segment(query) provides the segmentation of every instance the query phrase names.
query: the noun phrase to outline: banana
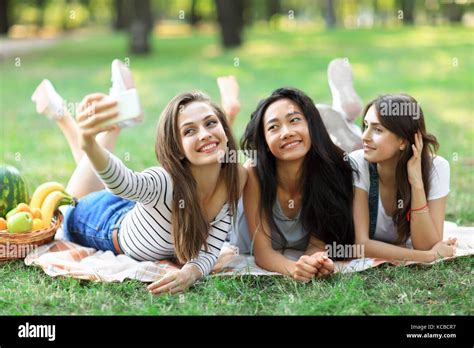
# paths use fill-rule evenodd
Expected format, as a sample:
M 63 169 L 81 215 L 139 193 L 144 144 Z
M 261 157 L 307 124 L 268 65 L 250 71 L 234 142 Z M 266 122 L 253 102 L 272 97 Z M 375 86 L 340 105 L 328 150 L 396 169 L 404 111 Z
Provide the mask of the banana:
M 65 191 L 64 187 L 62 184 L 55 182 L 46 182 L 37 187 L 37 188 L 34 193 L 30 202 L 30 209 L 37 208 L 41 209 L 43 202 L 48 195 L 52 192 L 55 191 Z
M 53 191 L 48 194 L 43 203 L 41 207 L 41 211 L 42 219 L 46 227 L 50 225 L 55 211 L 59 206 L 63 205 L 67 205 L 74 204 L 74 201 L 72 197 L 66 193 L 61 191 Z

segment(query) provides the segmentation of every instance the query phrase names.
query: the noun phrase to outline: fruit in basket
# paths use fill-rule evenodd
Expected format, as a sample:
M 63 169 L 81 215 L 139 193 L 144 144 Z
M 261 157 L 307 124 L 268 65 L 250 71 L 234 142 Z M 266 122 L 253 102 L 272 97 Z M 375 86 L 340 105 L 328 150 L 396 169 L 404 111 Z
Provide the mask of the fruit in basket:
M 26 212 L 19 212 L 9 217 L 7 221 L 7 228 L 9 232 L 14 233 L 21 233 L 30 232 L 32 229 L 33 224 L 33 220 L 31 214 Z
M 8 220 L 9 217 L 19 212 L 24 212 L 29 213 L 33 218 L 33 214 L 30 210 L 29 206 L 25 203 L 20 203 L 18 206 L 11 210 L 7 213 L 5 218 Z
M 45 225 L 46 226 L 50 226 L 54 213 L 59 206 L 64 205 L 71 205 L 75 203 L 72 197 L 66 193 L 62 191 L 54 191 L 50 193 L 45 198 L 41 208 L 42 219 Z
M 11 216 L 15 214 L 17 212 L 16 207 L 15 208 L 11 210 L 6 214 L 5 218 L 7 219 Z
M 5 217 L 6 213 L 13 209 L 20 203 L 28 201 L 28 192 L 26 184 L 24 179 L 20 173 L 15 167 L 8 165 L 0 165 L 0 217 Z
M 44 201 L 49 194 L 55 191 L 65 191 L 64 187 L 62 184 L 55 182 L 46 182 L 37 187 L 35 191 L 34 192 L 29 205 L 31 210 L 36 208 L 41 209 Z
M 6 230 L 7 228 L 7 222 L 4 218 L 0 218 L 0 231 Z
M 26 212 L 31 213 L 30 207 L 25 203 L 20 203 L 16 208 L 16 212 Z
M 47 227 L 42 220 L 38 218 L 34 218 L 33 220 L 32 231 L 34 231 L 42 229 L 46 227 Z
M 42 219 L 41 209 L 39 208 L 34 208 L 30 210 L 32 214 L 34 219 Z

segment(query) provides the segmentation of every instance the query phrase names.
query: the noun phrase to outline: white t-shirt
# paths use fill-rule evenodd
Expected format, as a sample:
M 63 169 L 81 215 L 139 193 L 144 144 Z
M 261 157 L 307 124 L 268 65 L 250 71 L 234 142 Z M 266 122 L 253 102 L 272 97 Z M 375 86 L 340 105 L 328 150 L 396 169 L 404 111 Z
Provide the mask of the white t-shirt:
M 433 164 L 432 171 L 430 175 L 430 189 L 427 200 L 429 201 L 441 198 L 447 196 L 450 191 L 449 185 L 450 179 L 450 169 L 449 162 L 445 159 L 436 155 L 433 159 Z M 386 213 L 381 201 L 379 192 L 379 197 L 377 221 L 374 239 L 390 243 L 394 243 L 397 238 L 397 230 L 390 215 Z M 354 185 L 368 193 L 370 186 L 370 179 L 369 164 L 364 158 L 364 149 L 353 151 L 350 155 L 357 166 L 356 168 L 359 172 L 359 176 L 354 172 Z M 407 242 L 407 246 L 411 248 L 411 238 Z

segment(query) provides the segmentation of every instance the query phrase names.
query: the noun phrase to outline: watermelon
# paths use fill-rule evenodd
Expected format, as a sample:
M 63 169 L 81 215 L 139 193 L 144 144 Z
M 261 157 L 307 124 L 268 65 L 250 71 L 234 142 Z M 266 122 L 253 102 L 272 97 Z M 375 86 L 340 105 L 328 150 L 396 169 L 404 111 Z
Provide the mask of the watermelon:
M 28 189 L 24 179 L 17 168 L 9 165 L 0 165 L 0 217 L 5 217 L 10 210 L 15 208 L 20 203 L 28 203 L 29 196 L 28 193 Z

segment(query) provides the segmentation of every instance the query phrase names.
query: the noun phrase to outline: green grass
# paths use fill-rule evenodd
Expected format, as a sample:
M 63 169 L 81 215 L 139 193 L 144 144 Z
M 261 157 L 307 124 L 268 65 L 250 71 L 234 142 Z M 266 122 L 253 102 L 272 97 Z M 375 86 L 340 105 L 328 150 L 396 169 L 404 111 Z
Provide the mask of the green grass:
M 473 315 L 474 288 L 472 282 L 473 258 L 462 258 L 428 267 L 402 267 L 382 266 L 362 273 L 348 274 L 337 274 L 325 280 L 304 284 L 294 282 L 290 279 L 275 277 L 255 277 L 209 278 L 199 283 L 183 295 L 157 297 L 149 294 L 143 284 L 137 281 L 127 281 L 123 283 L 95 283 L 69 278 L 54 279 L 46 276 L 40 269 L 28 267 L 20 262 L 9 263 L 0 268 L 1 289 L 0 296 L 0 315 L 59 315 L 63 314 L 122 315 L 356 315 L 375 314 L 400 315 Z
M 154 153 L 155 126 L 161 111 L 171 97 L 186 89 L 202 89 L 218 101 L 215 78 L 225 73 L 238 76 L 241 87 L 242 110 L 234 128 L 236 138 L 240 137 L 251 112 L 259 100 L 278 86 L 291 85 L 304 90 L 317 102 L 329 102 L 330 96 L 326 75 L 327 63 L 336 56 L 349 57 L 354 69 L 356 90 L 366 102 L 382 93 L 405 92 L 413 95 L 421 104 L 427 119 L 428 130 L 437 136 L 441 146 L 439 153 L 451 164 L 451 191 L 447 209 L 447 219 L 465 225 L 474 224 L 472 165 L 473 135 L 472 119 L 474 83 L 472 75 L 474 68 L 472 31 L 458 27 L 416 27 L 391 29 L 323 32 L 311 29 L 275 32 L 262 30 L 246 32 L 246 44 L 241 48 L 226 52 L 220 50 L 216 35 L 195 33 L 192 37 L 154 38 L 152 56 L 137 57 L 127 54 L 127 37 L 105 33 L 70 38 L 51 48 L 19 56 L 22 65 L 16 68 L 14 58 L 2 61 L 0 66 L 1 138 L 3 161 L 19 168 L 27 178 L 31 192 L 40 183 L 53 180 L 66 184 L 75 166 L 66 141 L 56 126 L 36 114 L 30 97 L 37 83 L 47 76 L 69 103 L 78 103 L 86 93 L 108 90 L 111 59 L 129 57 L 146 113 L 146 122 L 122 133 L 115 151 L 120 158 L 129 157 L 128 166 L 136 171 L 156 164 Z M 90 283 L 71 279 L 51 279 L 38 269 L 24 266 L 21 262 L 10 262 L 0 266 L 0 314 L 335 314 L 472 314 L 472 258 L 464 258 L 430 267 L 383 267 L 352 275 L 336 275 L 327 280 L 303 285 L 281 278 L 211 278 L 200 283 L 182 297 L 151 297 L 140 282 L 129 281 L 119 284 Z

